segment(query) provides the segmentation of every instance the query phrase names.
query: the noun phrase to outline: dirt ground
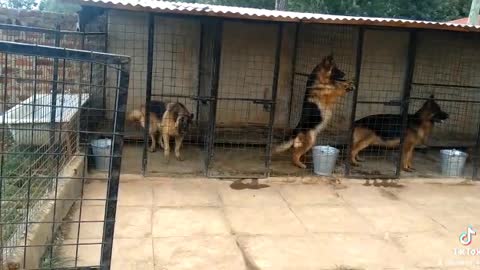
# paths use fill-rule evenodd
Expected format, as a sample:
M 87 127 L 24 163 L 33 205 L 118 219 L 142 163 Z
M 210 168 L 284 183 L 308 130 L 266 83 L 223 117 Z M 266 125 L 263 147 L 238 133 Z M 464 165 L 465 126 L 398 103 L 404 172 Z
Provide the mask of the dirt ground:
M 234 147 L 226 145 L 224 146 L 216 146 L 213 151 L 213 156 L 209 166 L 209 175 L 215 177 L 245 177 L 262 178 L 265 173 L 266 151 L 265 147 Z M 184 161 L 177 161 L 171 152 L 170 161 L 166 161 L 163 155 L 163 150 L 148 154 L 148 161 L 147 176 L 196 176 L 205 174 L 206 161 L 206 154 L 202 146 L 186 144 L 181 151 Z M 396 160 L 399 151 L 386 151 L 368 152 L 360 154 L 364 160 L 359 167 L 352 167 L 352 177 L 386 177 L 395 175 L 396 165 Z M 401 178 L 427 178 L 431 179 L 441 177 L 441 162 L 439 149 L 431 149 L 427 151 L 415 151 L 413 166 L 417 169 L 413 172 L 401 172 Z M 270 168 L 272 176 L 309 176 L 313 174 L 312 170 L 311 157 L 307 160 L 308 170 L 300 169 L 292 165 L 289 151 L 272 156 Z M 143 144 L 125 144 L 122 166 L 122 173 L 131 174 L 141 174 Z M 341 156 L 337 161 L 334 174 L 340 178 L 344 175 L 345 160 Z M 463 175 L 468 178 L 472 175 L 472 163 L 467 163 Z
M 245 270 L 396 269 L 421 270 L 432 269 L 480 269 L 480 255 L 467 254 L 470 249 L 476 252 L 480 245 L 480 236 L 474 234 L 472 244 L 465 246 L 459 242 L 459 236 L 470 225 L 475 229 L 480 229 L 480 196 L 480 185 L 471 183 L 402 181 L 396 183 L 347 180 L 337 184 L 317 178 L 271 178 L 268 182 L 251 183 L 246 180 L 233 182 L 199 178 L 168 178 L 122 175 L 117 212 L 113 253 L 113 269 L 202 270 Z M 104 212 L 103 200 L 92 200 L 105 198 L 106 182 L 92 180 L 85 185 L 84 199 L 93 199 L 83 203 L 81 221 L 102 221 Z M 78 235 L 81 243 L 100 243 L 103 222 L 82 223 L 78 233 L 78 224 L 73 224 L 66 230 L 65 243 L 75 243 Z M 78 251 L 79 265 L 95 265 L 99 263 L 100 245 L 81 245 Z M 64 246 L 61 252 L 64 257 L 74 257 L 75 246 Z M 70 218 L 78 221 L 80 212 L 77 206 Z M 293 179 L 297 183 L 287 183 Z

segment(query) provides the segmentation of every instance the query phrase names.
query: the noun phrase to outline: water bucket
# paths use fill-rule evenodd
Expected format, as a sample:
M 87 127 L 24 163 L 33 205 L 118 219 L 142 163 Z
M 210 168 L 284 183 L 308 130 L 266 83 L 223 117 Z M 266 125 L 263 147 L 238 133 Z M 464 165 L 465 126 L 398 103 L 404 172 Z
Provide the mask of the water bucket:
M 91 141 L 92 153 L 94 156 L 95 163 L 95 167 L 97 170 L 104 171 L 108 171 L 110 162 L 111 143 L 111 139 L 100 139 L 96 140 Z
M 314 146 L 313 149 L 313 153 L 314 173 L 318 175 L 327 176 L 331 176 L 334 170 L 336 162 L 339 152 L 339 150 L 333 147 L 329 146 Z
M 453 149 L 445 149 L 440 151 L 441 155 L 441 167 L 442 175 L 451 177 L 455 177 L 462 176 L 466 161 L 468 155 L 461 151 Z

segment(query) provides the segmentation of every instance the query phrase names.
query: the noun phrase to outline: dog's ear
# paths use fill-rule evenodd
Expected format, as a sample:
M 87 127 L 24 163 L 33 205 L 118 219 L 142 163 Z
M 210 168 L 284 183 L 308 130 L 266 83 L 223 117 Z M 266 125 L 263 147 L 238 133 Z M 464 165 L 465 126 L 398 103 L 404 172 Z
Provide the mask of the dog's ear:
M 328 55 L 323 59 L 322 63 L 324 67 L 331 67 L 333 63 L 333 53 L 332 53 Z

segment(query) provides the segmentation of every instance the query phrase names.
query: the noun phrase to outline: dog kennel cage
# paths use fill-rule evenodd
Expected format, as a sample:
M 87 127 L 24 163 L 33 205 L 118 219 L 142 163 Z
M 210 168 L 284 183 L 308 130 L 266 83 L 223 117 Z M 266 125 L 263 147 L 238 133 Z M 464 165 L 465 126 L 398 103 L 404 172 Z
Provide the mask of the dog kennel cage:
M 313 69 L 326 55 L 333 53 L 337 66 L 346 73 L 346 77 L 355 81 L 357 90 L 340 99 L 335 108 L 331 123 L 318 137 L 317 144 L 334 146 L 342 151 L 335 170 L 336 175 L 365 178 L 440 177 L 440 148 L 474 149 L 464 176 L 477 176 L 478 155 L 480 118 L 478 113 L 480 97 L 479 55 L 473 52 L 478 44 L 480 27 L 405 20 L 363 18 L 262 10 L 182 3 L 158 2 L 124 2 L 117 4 L 106 1 L 79 0 L 74 2 L 103 9 L 107 18 L 108 52 L 132 55 L 132 76 L 128 106 L 130 111 L 152 100 L 183 102 L 195 116 L 194 124 L 182 149 L 185 161 L 164 160 L 162 153 L 148 153 L 147 146 L 148 134 L 136 125 L 129 123 L 129 138 L 141 142 L 126 146 L 124 154 L 129 163 L 123 170 L 127 172 L 137 172 L 168 174 L 205 174 L 209 176 L 237 178 L 309 174 L 311 170 L 297 169 L 290 163 L 290 153 L 273 155 L 272 147 L 289 136 L 299 120 L 308 76 Z M 446 122 L 435 126 L 428 141 L 418 145 L 413 161 L 417 172 L 401 172 L 402 151 L 371 146 L 360 154 L 367 159 L 358 167 L 353 167 L 349 160 L 354 122 L 367 115 L 385 113 L 401 115 L 395 125 L 381 127 L 404 135 L 408 126 L 408 113 L 414 113 L 432 93 L 436 101 L 450 117 Z
M 72 260 L 60 267 L 79 268 L 78 253 L 84 247 L 100 247 L 99 259 L 93 267 L 110 268 L 115 215 L 123 142 L 123 132 L 128 88 L 129 58 L 125 56 L 23 43 L 0 41 L 1 80 L 1 103 L 3 111 L 0 117 L 1 129 L 0 186 L 0 269 L 61 269 L 55 263 L 60 253 L 69 255 Z M 90 141 L 99 137 L 111 138 L 112 147 L 105 157 L 109 160 L 108 174 L 87 175 L 87 166 L 90 155 L 88 151 Z M 79 208 L 92 201 L 102 201 L 105 205 L 104 217 L 99 220 L 84 221 L 81 210 L 65 219 L 72 206 Z M 104 199 L 85 198 L 83 192 L 86 182 L 93 180 L 103 180 L 109 184 Z M 97 224 L 103 228 L 101 241 L 84 242 L 80 237 L 80 229 L 85 225 Z M 115 96 L 115 106 L 106 109 L 102 102 L 104 91 Z M 59 241 L 58 233 L 66 226 L 78 231 Z M 102 84 L 105 72 L 116 78 L 115 83 Z M 98 115 L 108 115 L 110 120 L 100 121 Z M 24 94 L 30 98 L 18 101 Z

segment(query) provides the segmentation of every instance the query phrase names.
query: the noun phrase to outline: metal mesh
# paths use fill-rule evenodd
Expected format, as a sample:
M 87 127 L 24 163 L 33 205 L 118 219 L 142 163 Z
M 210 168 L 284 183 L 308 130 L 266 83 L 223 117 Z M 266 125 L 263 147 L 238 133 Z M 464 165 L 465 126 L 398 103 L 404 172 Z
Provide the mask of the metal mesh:
M 68 246 L 74 246 L 77 250 L 82 239 L 74 237 L 65 242 L 61 241 L 63 231 L 72 229 L 72 222 L 77 223 L 80 231 L 80 224 L 85 222 L 80 215 L 69 221 L 66 217 L 72 205 L 81 206 L 86 199 L 82 197 L 83 186 L 91 178 L 87 167 L 92 156 L 89 152 L 91 140 L 108 137 L 112 143 L 111 149 L 103 154 L 106 159 L 109 173 L 94 177 L 102 179 L 117 187 L 121 153 L 123 122 L 125 115 L 126 90 L 125 79 L 128 83 L 128 58 L 89 52 L 14 43 L 0 42 L 2 126 L 1 132 L 0 231 L 0 265 L 15 264 L 21 269 L 54 269 L 78 266 L 77 253 L 70 253 L 68 262 L 61 265 L 55 262 L 55 258 Z M 112 188 L 103 199 L 106 203 L 105 217 L 98 221 L 106 227 L 102 242 L 96 244 L 102 247 L 102 260 L 93 266 L 109 266 L 113 234 L 107 232 L 113 228 L 115 202 L 106 201 L 117 192 Z M 108 109 L 95 100 L 102 99 L 103 91 L 112 92 L 117 98 L 116 106 Z M 103 84 L 104 69 L 111 70 L 117 78 L 117 83 L 110 85 Z M 91 116 L 111 112 L 114 119 L 101 121 L 97 118 L 92 121 Z M 104 222 L 107 218 L 112 220 Z

